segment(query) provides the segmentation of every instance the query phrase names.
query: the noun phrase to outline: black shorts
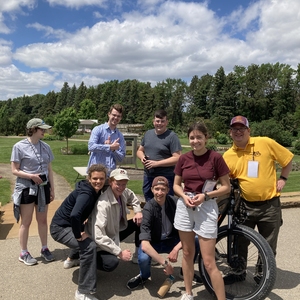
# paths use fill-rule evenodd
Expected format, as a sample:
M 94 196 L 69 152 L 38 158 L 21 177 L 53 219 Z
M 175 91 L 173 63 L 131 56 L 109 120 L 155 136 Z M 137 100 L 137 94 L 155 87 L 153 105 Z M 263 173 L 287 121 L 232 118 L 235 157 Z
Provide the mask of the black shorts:
M 21 204 L 28 204 L 35 203 L 37 206 L 38 204 L 38 196 L 29 195 L 29 188 L 25 188 L 24 190 L 23 188 L 21 199 Z M 48 181 L 47 185 L 44 186 L 46 202 L 46 204 L 49 204 L 50 202 L 50 184 Z

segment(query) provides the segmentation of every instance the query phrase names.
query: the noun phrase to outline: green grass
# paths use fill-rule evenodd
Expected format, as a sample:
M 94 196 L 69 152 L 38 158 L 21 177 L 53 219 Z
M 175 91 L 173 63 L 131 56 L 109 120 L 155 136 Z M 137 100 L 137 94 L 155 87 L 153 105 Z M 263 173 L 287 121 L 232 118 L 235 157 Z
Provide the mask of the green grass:
M 3 178 L 1 179 L 0 180 L 0 192 L 1 190 L 0 197 L 0 202 L 3 206 L 4 205 L 10 202 L 11 198 L 11 194 L 10 184 L 9 180 Z
M 46 141 L 50 146 L 54 155 L 54 159 L 52 163 L 52 167 L 55 172 L 63 176 L 73 189 L 75 185 L 75 180 L 77 176 L 77 172 L 72 167 L 79 166 L 87 166 L 89 155 L 66 155 L 61 153 L 61 148 L 66 147 L 66 141 L 54 141 Z M 0 163 L 10 163 L 10 158 L 13 145 L 25 137 L 19 138 L 21 137 L 10 138 L 0 137 Z M 128 188 L 132 189 L 136 194 L 142 194 L 142 180 L 130 180 L 128 184 Z M 78 144 L 82 144 L 82 141 L 73 141 L 69 141 L 69 146 Z M 142 168 L 142 164 L 139 159 L 137 162 L 138 168 Z M 134 167 L 134 165 L 125 165 L 130 167 Z M 10 196 L 11 192 L 10 189 L 8 189 Z
M 54 161 L 52 163 L 53 170 L 57 173 L 63 176 L 71 186 L 73 189 L 77 175 L 73 168 L 75 166 L 86 166 L 88 161 L 88 155 L 65 155 L 61 153 L 61 148 L 66 147 L 66 141 L 46 141 L 50 146 L 52 150 L 55 157 Z M 23 139 L 19 137 L 11 138 L 0 137 L 0 163 L 10 163 L 10 159 L 12 147 L 16 142 Z M 284 192 L 291 192 L 300 191 L 299 185 L 300 177 L 300 171 L 294 171 L 290 173 L 289 178 L 283 191 Z M 128 187 L 133 190 L 137 194 L 142 194 L 142 180 L 129 180 Z M 69 141 L 69 146 L 74 145 L 78 143 L 82 143 L 82 141 L 73 141 Z M 141 170 L 143 166 L 139 159 L 137 159 L 137 167 Z M 181 143 L 184 145 L 188 145 L 188 139 L 181 139 Z M 183 153 L 190 151 L 190 147 L 183 147 Z M 3 188 L 1 186 L 1 195 L 7 192 L 3 192 L 9 185 L 9 184 Z M 300 156 L 295 154 L 294 161 L 300 161 Z M 7 200 L 7 195 L 4 195 L 3 198 Z M 130 167 L 134 167 L 134 165 L 130 165 Z M 9 192 L 9 200 L 10 198 L 10 190 Z

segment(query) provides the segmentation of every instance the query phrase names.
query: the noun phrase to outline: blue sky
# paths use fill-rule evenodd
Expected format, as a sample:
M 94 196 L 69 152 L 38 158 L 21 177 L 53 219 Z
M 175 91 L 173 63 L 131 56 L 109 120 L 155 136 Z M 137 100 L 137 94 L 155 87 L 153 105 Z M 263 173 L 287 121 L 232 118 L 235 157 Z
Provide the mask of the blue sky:
M 278 62 L 289 64 L 295 69 L 300 61 L 300 0 L 209 0 L 205 1 L 149 0 L 13 0 L 5 1 L 0 0 L 0 100 L 39 93 L 45 94 L 50 91 L 59 91 L 66 80 L 71 85 L 79 86 L 82 81 L 88 86 L 95 85 L 110 80 L 136 79 L 154 84 L 167 78 L 181 78 L 189 82 L 194 75 L 214 74 L 222 65 L 227 73 L 232 71 L 235 65 L 247 66 L 251 64 L 274 63 Z

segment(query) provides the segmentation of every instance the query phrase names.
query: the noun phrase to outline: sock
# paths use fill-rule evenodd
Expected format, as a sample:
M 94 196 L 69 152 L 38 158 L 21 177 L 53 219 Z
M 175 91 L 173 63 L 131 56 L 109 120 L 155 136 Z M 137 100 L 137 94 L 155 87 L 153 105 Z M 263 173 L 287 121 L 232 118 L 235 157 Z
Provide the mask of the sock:
M 28 251 L 26 248 L 25 250 L 21 250 L 21 256 L 24 256 Z
M 42 251 L 43 251 L 48 248 L 46 244 L 45 246 L 42 246 Z

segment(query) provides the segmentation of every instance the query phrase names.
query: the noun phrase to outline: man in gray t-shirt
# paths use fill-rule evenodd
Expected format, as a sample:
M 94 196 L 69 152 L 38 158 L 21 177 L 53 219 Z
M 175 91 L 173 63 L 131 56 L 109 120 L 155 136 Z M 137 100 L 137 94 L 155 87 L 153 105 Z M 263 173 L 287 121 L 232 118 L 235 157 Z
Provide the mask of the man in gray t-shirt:
M 154 124 L 154 129 L 148 130 L 145 134 L 137 151 L 137 157 L 140 159 L 144 166 L 144 172 L 143 191 L 146 202 L 154 198 L 151 189 L 153 179 L 157 176 L 163 176 L 168 179 L 170 188 L 169 193 L 170 195 L 174 195 L 173 189 L 174 177 L 174 168 L 181 154 L 182 147 L 176 134 L 167 128 L 168 123 L 166 110 L 157 110 L 154 115 L 153 126 Z

